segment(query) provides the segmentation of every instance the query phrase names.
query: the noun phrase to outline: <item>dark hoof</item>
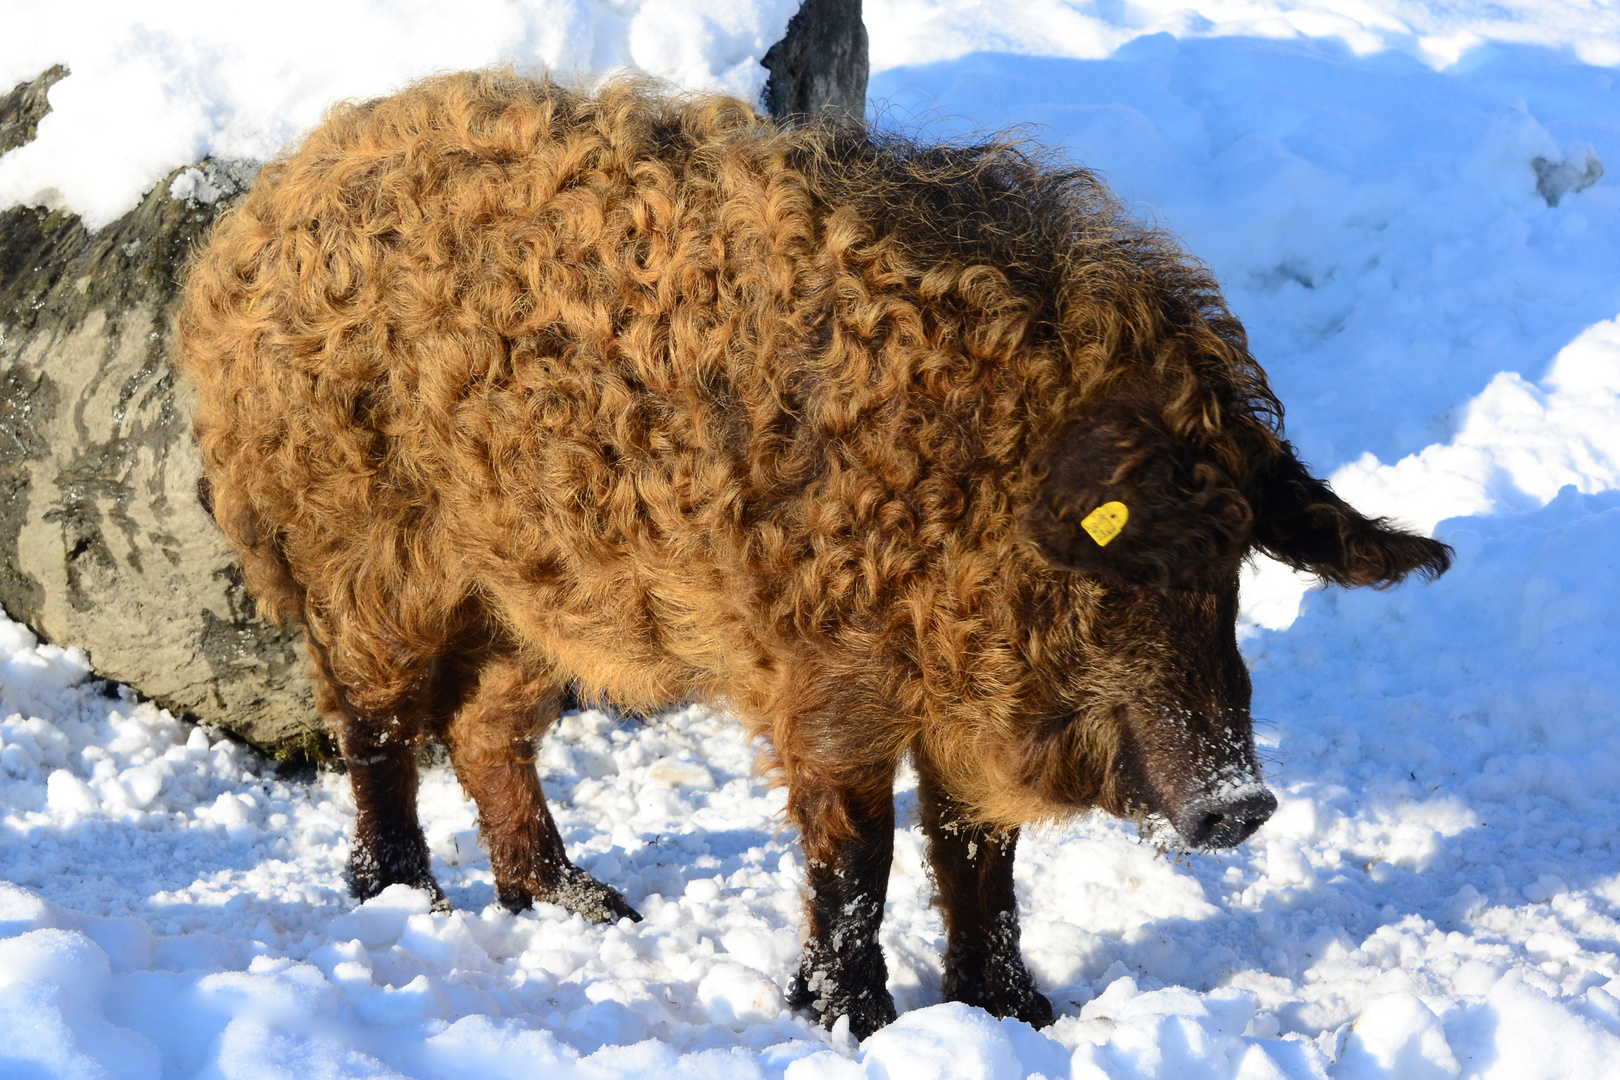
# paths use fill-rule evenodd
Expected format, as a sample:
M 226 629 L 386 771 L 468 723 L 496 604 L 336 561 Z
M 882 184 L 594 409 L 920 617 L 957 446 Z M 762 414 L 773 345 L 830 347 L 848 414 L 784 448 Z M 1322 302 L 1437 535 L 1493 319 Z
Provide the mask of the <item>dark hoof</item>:
M 395 884 L 403 884 L 428 892 L 430 899 L 431 910 L 441 913 L 449 912 L 452 907 L 441 887 L 430 871 L 401 874 L 380 873 L 375 865 L 366 860 L 351 859 L 345 877 L 351 897 L 362 903 L 377 896 L 385 889 Z
M 596 923 L 613 923 L 626 917 L 637 923 L 643 918 L 617 890 L 598 881 L 587 872 L 576 867 L 570 867 L 565 872 L 561 883 L 551 887 L 532 885 L 528 888 L 498 889 L 498 897 L 503 906 L 514 913 L 528 909 L 537 901 L 554 904 L 579 914 L 588 921 Z
M 1038 1029 L 1052 1025 L 1056 1017 L 1050 1001 L 1042 994 L 1037 991 L 1032 990 L 1015 1002 L 1000 1002 L 982 1006 L 989 1012 L 999 1018 L 1013 1017 Z
M 793 980 L 786 998 L 791 1009 L 810 1012 L 822 1027 L 832 1029 L 840 1016 L 848 1016 L 850 1033 L 858 1040 L 863 1040 L 896 1019 L 897 1014 L 892 996 L 880 981 L 875 987 L 850 988 L 840 987 L 823 971 L 807 972 L 802 965 Z
M 1022 962 L 1018 962 L 1015 969 L 1009 965 L 992 978 L 961 979 L 947 972 L 942 987 L 942 997 L 948 1001 L 956 1001 L 981 1008 L 997 1018 L 1015 1018 L 1038 1028 L 1049 1026 L 1056 1018 L 1050 1001 L 1035 988 L 1034 980 Z
M 1045 996 L 1031 988 L 1024 992 L 974 995 L 959 993 L 946 993 L 942 995 L 946 1001 L 956 1001 L 981 1008 L 997 1018 L 1016 1018 L 1038 1029 L 1048 1026 L 1054 1022 L 1055 1014 L 1050 1002 Z

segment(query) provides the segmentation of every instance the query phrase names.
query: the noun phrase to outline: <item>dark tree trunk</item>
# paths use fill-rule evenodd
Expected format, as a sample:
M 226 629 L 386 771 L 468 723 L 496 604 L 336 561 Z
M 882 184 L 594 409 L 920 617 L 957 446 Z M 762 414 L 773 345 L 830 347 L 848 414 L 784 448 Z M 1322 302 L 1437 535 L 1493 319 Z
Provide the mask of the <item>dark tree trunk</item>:
M 859 120 L 864 114 L 869 67 L 867 33 L 862 20 L 860 0 L 806 0 L 790 21 L 784 37 L 769 49 L 761 62 L 771 73 L 763 94 L 763 103 L 770 116 L 781 121 L 831 111 Z

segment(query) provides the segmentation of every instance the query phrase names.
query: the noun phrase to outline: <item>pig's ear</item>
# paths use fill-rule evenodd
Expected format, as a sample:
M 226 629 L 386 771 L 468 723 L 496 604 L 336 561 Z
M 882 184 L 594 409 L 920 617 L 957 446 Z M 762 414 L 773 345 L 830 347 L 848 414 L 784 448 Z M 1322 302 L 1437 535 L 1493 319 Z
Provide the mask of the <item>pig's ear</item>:
M 1035 544 L 1050 564 L 1063 569 L 1098 575 L 1128 584 L 1164 588 L 1193 586 L 1233 569 L 1249 543 L 1252 515 L 1248 501 L 1223 471 L 1167 432 L 1143 412 L 1113 408 L 1096 410 L 1069 428 L 1037 465 L 1044 474 L 1033 504 L 1024 512 L 1020 525 L 1022 535 Z
M 1397 528 L 1386 519 L 1369 519 L 1344 502 L 1324 482 L 1311 475 L 1286 442 L 1280 454 L 1254 471 L 1249 494 L 1255 510 L 1254 543 L 1265 553 L 1293 567 L 1343 586 L 1389 586 L 1415 572 L 1430 581 L 1448 570 L 1454 553 L 1447 544 Z

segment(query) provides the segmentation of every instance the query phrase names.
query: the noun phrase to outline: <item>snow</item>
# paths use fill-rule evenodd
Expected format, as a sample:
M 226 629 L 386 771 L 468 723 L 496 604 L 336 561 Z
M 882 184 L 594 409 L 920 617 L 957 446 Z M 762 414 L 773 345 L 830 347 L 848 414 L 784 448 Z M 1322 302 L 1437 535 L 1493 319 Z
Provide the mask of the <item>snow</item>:
M 958 58 L 975 51 L 1101 59 L 1139 36 L 1167 33 L 1182 38 L 1225 36 L 1338 39 L 1360 55 L 1396 50 L 1436 67 L 1451 65 L 1480 43 L 1503 42 L 1570 50 L 1587 64 L 1620 64 L 1620 10 L 1599 0 L 1498 0 L 1492 3 L 1449 3 L 1402 0 L 1205 0 L 1192 8 L 1182 0 L 1033 0 L 1013 5 L 988 4 L 977 0 L 866 0 L 865 21 L 872 38 L 871 57 L 873 71 Z
M 722 90 L 757 100 L 768 74 L 759 62 L 799 6 L 795 0 L 281 0 L 269 7 L 221 6 L 208 0 L 51 0 L 0 0 L 0 87 L 8 88 L 60 63 L 71 72 L 48 92 L 52 112 L 41 122 L 36 140 L 0 158 L 0 208 L 19 204 L 71 209 L 95 230 L 120 217 L 169 172 L 205 158 L 265 160 L 317 121 L 338 100 L 380 96 L 426 74 L 505 63 L 549 70 L 565 80 L 625 70 L 645 72 L 691 90 Z
M 1620 164 L 1620 15 L 1607 3 L 1249 2 L 981 5 L 961 0 L 867 0 L 877 114 L 939 134 L 1019 125 L 1104 175 L 1137 212 L 1170 226 L 1218 272 L 1282 398 L 1300 451 L 1352 501 L 1453 543 L 1458 564 L 1436 584 L 1329 592 L 1263 561 L 1244 582 L 1244 629 L 1260 749 L 1280 810 L 1244 848 L 1169 860 L 1122 823 L 1093 817 L 1026 836 L 1016 867 L 1027 959 L 1060 1018 L 1044 1032 L 939 999 L 941 924 L 931 908 L 911 783 L 903 782 L 884 943 L 900 1020 L 861 1043 L 786 1012 L 782 992 L 797 953 L 803 868 L 781 806 L 730 718 L 693 706 L 644 722 L 587 711 L 568 714 L 542 747 L 547 790 L 575 861 L 623 890 L 647 920 L 598 928 L 547 905 L 515 917 L 496 904 L 472 809 L 445 766 L 425 772 L 421 811 L 450 914 L 401 887 L 356 907 L 341 886 L 352 805 L 340 774 L 295 775 L 97 679 L 86 659 L 0 622 L 0 1033 L 0 1077 L 517 1076 L 857 1077 L 1582 1078 L 1620 1075 L 1620 349 L 1620 190 L 1591 163 Z M 200 154 L 262 158 L 306 126 L 337 96 L 378 93 L 420 72 L 511 58 L 600 69 L 626 63 L 702 85 L 758 92 L 757 56 L 780 32 L 792 5 L 611 3 L 356 4 L 335 0 L 250 31 L 214 7 L 151 4 L 6 12 L 0 83 L 70 62 L 36 146 L 0 157 L 0 201 L 49 197 L 100 221 Z M 185 175 L 181 198 L 230 180 L 218 171 Z
M 1446 443 L 1432 445 L 1387 467 L 1368 454 L 1336 471 L 1331 479 L 1336 490 L 1368 512 L 1396 516 L 1427 532 L 1445 518 L 1489 513 L 1499 506 L 1522 510 L 1547 502 L 1567 484 L 1589 494 L 1620 486 L 1620 320 L 1607 320 L 1589 327 L 1559 353 L 1538 387 L 1515 372 L 1500 372 L 1463 410 L 1458 432 Z

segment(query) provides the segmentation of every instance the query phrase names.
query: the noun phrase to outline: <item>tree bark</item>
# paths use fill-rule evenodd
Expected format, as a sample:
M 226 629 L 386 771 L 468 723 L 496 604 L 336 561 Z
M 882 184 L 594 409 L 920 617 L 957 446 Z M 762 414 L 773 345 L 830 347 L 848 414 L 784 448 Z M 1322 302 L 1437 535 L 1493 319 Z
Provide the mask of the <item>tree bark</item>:
M 769 49 L 761 62 L 771 73 L 762 97 L 767 113 L 777 120 L 785 121 L 834 113 L 859 121 L 864 115 L 869 70 L 867 33 L 863 23 L 860 0 L 806 0 L 790 21 L 783 38 Z

